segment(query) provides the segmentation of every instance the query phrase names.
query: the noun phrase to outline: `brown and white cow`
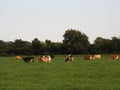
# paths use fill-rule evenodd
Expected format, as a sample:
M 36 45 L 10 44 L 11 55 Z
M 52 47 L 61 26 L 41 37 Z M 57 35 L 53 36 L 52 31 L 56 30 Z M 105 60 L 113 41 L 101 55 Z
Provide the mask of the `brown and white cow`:
M 51 62 L 51 57 L 48 55 L 41 55 L 40 57 L 39 55 L 38 62 Z
M 89 60 L 93 59 L 92 58 L 92 55 L 86 55 L 84 58 L 84 59 Z
M 94 54 L 93 59 L 101 59 L 101 55 L 99 54 L 95 55 Z
M 73 61 L 74 59 L 72 54 L 68 54 L 66 57 L 65 62 L 69 61 Z
M 109 56 L 109 61 L 111 59 L 118 60 L 119 59 L 119 55 L 117 54 L 113 54 Z

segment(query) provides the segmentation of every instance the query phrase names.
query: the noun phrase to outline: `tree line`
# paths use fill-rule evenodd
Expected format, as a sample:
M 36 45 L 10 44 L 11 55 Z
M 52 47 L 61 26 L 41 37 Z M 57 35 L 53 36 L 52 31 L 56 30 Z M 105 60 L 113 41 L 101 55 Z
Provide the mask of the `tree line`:
M 97 53 L 102 54 L 119 53 L 120 53 L 120 38 L 118 37 L 111 37 L 111 39 L 101 38 L 103 37 L 98 37 L 95 39 L 93 44 L 90 44 L 88 36 L 84 33 L 81 32 L 77 30 L 71 29 L 67 29 L 69 30 L 66 30 L 63 36 L 64 38 L 62 42 L 53 42 L 50 40 L 46 39 L 45 43 L 37 38 L 33 39 L 32 42 L 24 41 L 21 39 L 17 39 L 13 41 L 8 41 L 6 42 L 2 40 L 0 40 L 0 54 L 1 56 L 14 55 L 33 55 L 50 54 L 66 54 L 70 53 L 75 54 L 95 54 Z

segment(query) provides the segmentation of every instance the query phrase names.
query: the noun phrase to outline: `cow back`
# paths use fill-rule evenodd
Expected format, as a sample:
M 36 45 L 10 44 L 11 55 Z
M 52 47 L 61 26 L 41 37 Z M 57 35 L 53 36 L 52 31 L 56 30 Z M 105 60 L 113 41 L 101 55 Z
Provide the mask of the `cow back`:
M 86 55 L 84 58 L 84 59 L 89 60 L 93 59 L 92 58 L 92 55 Z
M 99 53 L 98 55 L 94 55 L 93 58 L 94 59 L 101 59 L 101 55 Z
M 109 56 L 109 60 L 110 59 L 118 60 L 119 59 L 119 55 L 117 54 L 113 54 Z

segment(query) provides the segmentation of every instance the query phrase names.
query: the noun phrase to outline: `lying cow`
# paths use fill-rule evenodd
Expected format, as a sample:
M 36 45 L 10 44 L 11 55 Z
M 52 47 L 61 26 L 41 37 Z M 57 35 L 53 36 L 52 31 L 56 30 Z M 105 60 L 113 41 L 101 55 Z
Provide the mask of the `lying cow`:
M 40 57 L 39 55 L 38 62 L 51 62 L 51 57 L 48 55 L 41 55 Z
M 112 54 L 114 55 L 110 55 L 109 58 L 110 59 L 118 60 L 119 59 L 119 55 L 117 54 Z
M 99 53 L 98 55 L 94 55 L 93 58 L 94 59 L 101 59 L 101 55 Z
M 15 59 L 21 59 L 23 57 L 19 56 L 15 56 Z
M 24 62 L 34 62 L 34 57 L 23 57 Z
M 84 59 L 89 60 L 93 59 L 92 58 L 92 55 L 86 55 L 84 58 Z
M 74 60 L 73 55 L 70 54 L 66 56 L 65 62 L 69 61 L 73 61 Z

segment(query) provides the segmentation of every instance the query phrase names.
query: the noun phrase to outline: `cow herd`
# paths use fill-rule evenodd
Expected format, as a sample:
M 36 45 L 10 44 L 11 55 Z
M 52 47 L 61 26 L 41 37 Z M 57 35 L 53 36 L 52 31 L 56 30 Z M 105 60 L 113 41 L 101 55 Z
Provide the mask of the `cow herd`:
M 54 58 L 54 55 L 41 55 L 39 56 L 38 57 L 37 62 L 51 62 L 52 58 Z M 84 56 L 84 60 L 90 60 L 101 59 L 102 57 L 102 55 L 100 54 L 96 54 L 98 55 L 86 55 Z M 30 57 L 30 56 L 27 57 L 15 56 L 16 59 L 23 59 L 23 61 L 27 63 L 28 62 L 34 62 L 34 57 Z M 119 59 L 119 55 L 117 54 L 111 54 L 113 55 L 109 55 L 108 60 L 118 60 Z M 69 61 L 73 61 L 74 59 L 73 55 L 72 54 L 68 54 L 67 56 L 66 54 L 65 61 L 65 62 Z
M 94 59 L 92 60 L 97 59 L 101 59 L 101 55 L 99 54 L 97 55 L 92 55 L 94 56 L 90 55 L 87 55 L 83 58 L 87 60 L 91 60 Z
M 51 62 L 52 58 L 54 58 L 54 56 L 52 55 L 40 55 L 38 58 L 37 62 Z M 24 62 L 34 62 L 34 57 L 29 56 L 25 57 L 19 56 L 15 56 L 15 59 L 23 59 Z
M 101 59 L 101 55 L 99 54 L 95 55 L 87 55 L 83 58 L 87 60 L 91 60 L 94 59 L 92 60 L 97 59 Z M 119 55 L 117 54 L 113 54 L 107 57 L 109 58 L 107 59 L 112 60 L 118 60 L 119 59 Z

